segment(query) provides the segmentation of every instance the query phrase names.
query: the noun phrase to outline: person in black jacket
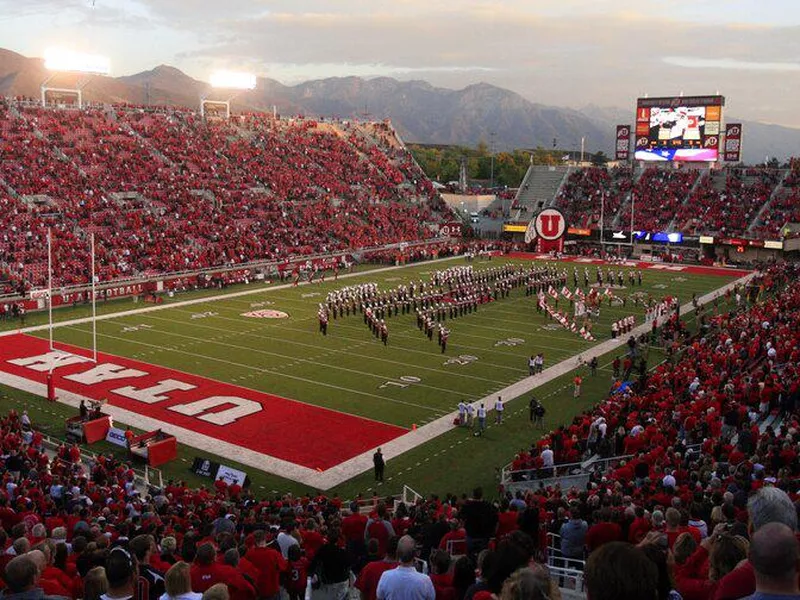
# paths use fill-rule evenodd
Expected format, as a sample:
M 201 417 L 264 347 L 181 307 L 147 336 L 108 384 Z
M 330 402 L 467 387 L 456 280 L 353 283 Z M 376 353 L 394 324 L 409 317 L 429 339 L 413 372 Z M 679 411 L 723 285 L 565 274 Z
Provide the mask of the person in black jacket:
M 309 567 L 308 573 L 313 577 L 313 585 L 321 590 L 323 596 L 330 598 L 342 597 L 346 594 L 349 583 L 349 577 L 351 569 L 351 561 L 348 553 L 337 545 L 340 535 L 340 530 L 334 527 L 330 527 L 327 534 L 327 543 L 320 547 L 316 553 Z
M 380 446 L 373 456 L 374 470 L 375 476 L 375 480 L 379 482 L 383 482 L 385 463 Z
M 488 546 L 489 539 L 494 535 L 497 527 L 498 517 L 496 508 L 482 499 L 482 488 L 478 487 L 473 492 L 473 498 L 467 501 L 461 508 L 460 517 L 465 525 L 468 554 L 475 555 Z
M 147 599 L 143 597 L 141 600 L 158 600 L 165 592 L 165 583 L 164 574 L 150 566 L 149 562 L 153 552 L 158 552 L 153 537 L 149 535 L 138 535 L 131 540 L 129 546 L 130 550 L 134 555 L 138 563 L 138 576 L 137 588 L 147 595 Z

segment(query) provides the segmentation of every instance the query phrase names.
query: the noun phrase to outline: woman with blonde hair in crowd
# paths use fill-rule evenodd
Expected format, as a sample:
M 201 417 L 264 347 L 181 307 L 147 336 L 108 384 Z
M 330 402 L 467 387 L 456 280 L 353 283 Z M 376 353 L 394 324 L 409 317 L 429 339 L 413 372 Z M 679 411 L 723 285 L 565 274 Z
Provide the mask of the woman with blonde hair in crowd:
M 179 561 L 169 568 L 165 575 L 165 593 L 161 596 L 159 600 L 201 600 L 203 595 L 192 591 L 191 586 L 190 565 L 184 561 Z
M 550 577 L 548 571 L 540 564 L 518 569 L 504 583 L 498 600 L 560 600 L 561 596 L 559 588 Z
M 712 508 L 710 515 L 710 519 L 712 528 L 721 523 L 725 522 L 727 517 L 723 514 L 723 510 L 721 505 L 717 505 Z
M 224 583 L 217 583 L 208 588 L 202 595 L 202 600 L 230 600 L 230 596 L 228 588 Z
M 100 565 L 89 570 L 84 579 L 83 586 L 84 590 L 83 595 L 83 600 L 99 600 L 108 590 L 108 581 L 106 575 L 105 568 Z

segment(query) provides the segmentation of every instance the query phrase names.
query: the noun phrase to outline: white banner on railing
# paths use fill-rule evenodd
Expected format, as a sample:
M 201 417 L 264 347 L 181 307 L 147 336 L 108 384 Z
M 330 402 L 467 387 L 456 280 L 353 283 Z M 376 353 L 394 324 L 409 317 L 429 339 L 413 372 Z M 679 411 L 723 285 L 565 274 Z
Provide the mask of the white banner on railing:
M 229 485 L 236 483 L 243 487 L 247 476 L 244 472 L 228 467 L 224 465 L 220 465 L 216 475 L 217 480 L 221 478 Z
M 127 447 L 127 440 L 125 436 L 125 431 L 118 428 L 113 428 L 113 427 L 109 429 L 106 437 L 106 441 L 119 446 L 123 447 Z

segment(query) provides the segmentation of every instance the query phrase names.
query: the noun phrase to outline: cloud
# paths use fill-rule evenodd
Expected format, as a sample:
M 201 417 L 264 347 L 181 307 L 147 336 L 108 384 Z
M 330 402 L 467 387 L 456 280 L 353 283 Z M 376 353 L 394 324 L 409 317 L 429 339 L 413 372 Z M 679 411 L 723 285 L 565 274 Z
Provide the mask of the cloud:
M 734 70 L 757 71 L 780 72 L 795 72 L 800 71 L 800 63 L 780 62 L 764 62 L 746 61 L 728 58 L 718 58 L 720 59 L 683 56 L 668 56 L 663 59 L 665 63 L 681 67 L 697 69 L 715 69 Z
M 115 74 L 130 73 L 162 63 L 171 64 L 202 80 L 214 69 L 246 70 L 287 82 L 347 75 L 423 78 L 434 85 L 457 88 L 481 81 L 509 88 L 538 103 L 577 107 L 589 104 L 632 107 L 636 97 L 646 92 L 656 95 L 709 93 L 718 89 L 738 107 L 751 107 L 752 113 L 737 108 L 738 115 L 800 125 L 800 118 L 791 101 L 800 94 L 800 78 L 785 76 L 797 71 L 800 3 L 785 1 L 771 3 L 755 0 L 702 0 L 693 4 L 646 0 L 633 4 L 628 0 L 309 0 L 226 0 L 220 3 L 197 0 L 97 0 L 93 10 L 90 0 L 0 0 L 0 40 L 18 40 L 36 17 L 37 30 L 24 33 L 30 39 L 50 37 L 92 40 L 94 52 L 112 54 Z M 29 41 L 11 47 L 26 52 Z M 775 5 L 782 6 L 778 20 Z

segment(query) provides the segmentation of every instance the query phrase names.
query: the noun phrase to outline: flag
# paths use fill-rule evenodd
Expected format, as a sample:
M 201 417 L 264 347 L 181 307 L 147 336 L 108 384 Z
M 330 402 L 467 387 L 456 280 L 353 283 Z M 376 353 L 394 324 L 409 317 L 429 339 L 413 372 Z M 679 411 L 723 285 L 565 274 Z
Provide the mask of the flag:
M 551 286 L 550 285 L 548 289 L 548 293 L 553 299 L 557 300 L 558 298 L 558 292 Z
M 564 286 L 561 291 L 562 296 L 564 296 L 567 300 L 571 300 L 572 298 L 572 294 L 569 289 L 565 286 Z

